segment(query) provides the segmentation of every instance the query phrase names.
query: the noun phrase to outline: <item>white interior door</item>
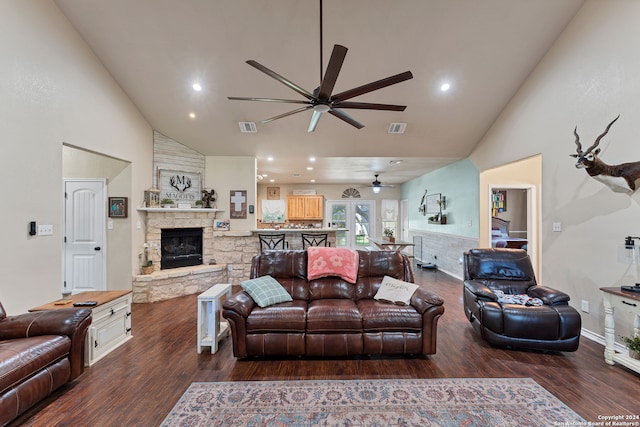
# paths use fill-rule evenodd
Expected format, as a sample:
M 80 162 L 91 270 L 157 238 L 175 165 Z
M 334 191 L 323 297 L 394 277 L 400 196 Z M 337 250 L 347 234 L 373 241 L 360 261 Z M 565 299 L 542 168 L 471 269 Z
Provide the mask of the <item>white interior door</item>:
M 375 208 L 375 202 L 370 200 L 348 199 L 344 200 L 327 201 L 326 208 L 326 217 L 334 228 L 346 228 L 348 231 L 336 231 L 336 246 L 341 247 L 347 247 L 351 249 L 361 249 L 370 245 L 369 239 L 374 228 Z
M 106 274 L 105 265 L 106 251 L 105 224 L 106 216 L 105 179 L 89 179 L 85 180 L 64 180 L 65 189 L 64 272 L 63 293 L 69 293 L 74 294 L 86 291 L 99 291 L 106 290 Z

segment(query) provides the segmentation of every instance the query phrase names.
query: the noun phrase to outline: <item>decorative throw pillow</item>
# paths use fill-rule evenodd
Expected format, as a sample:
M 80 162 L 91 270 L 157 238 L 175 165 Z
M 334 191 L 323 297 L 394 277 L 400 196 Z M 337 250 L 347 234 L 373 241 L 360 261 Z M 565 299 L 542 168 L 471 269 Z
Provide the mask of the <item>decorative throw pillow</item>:
M 357 280 L 359 261 L 359 255 L 357 251 L 345 248 L 325 247 L 309 247 L 307 250 L 308 259 L 307 266 L 307 280 L 314 280 L 319 278 L 335 276 L 343 279 L 349 283 L 355 284 Z
M 389 302 L 401 305 L 409 305 L 411 298 L 415 291 L 420 286 L 387 276 L 384 276 L 380 287 L 374 298 L 376 300 Z
M 277 282 L 270 274 L 253 279 L 244 281 L 240 284 L 244 291 L 248 293 L 255 302 L 262 308 L 278 303 L 292 301 L 292 297 L 279 282 Z

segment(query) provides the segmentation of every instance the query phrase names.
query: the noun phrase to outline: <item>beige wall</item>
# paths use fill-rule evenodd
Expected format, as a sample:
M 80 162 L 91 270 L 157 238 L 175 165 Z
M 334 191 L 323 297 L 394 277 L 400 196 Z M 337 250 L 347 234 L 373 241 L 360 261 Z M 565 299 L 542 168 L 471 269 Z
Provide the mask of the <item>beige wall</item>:
M 217 214 L 217 219 L 230 219 L 230 192 L 238 190 L 247 190 L 247 206 L 252 205 L 256 206 L 256 161 L 254 157 L 212 156 L 207 156 L 205 160 L 205 188 L 213 188 L 216 192 L 216 207 L 225 211 Z M 234 219 L 230 221 L 231 230 L 238 231 L 250 230 L 255 228 L 256 220 L 256 210 L 253 215 L 247 212 L 247 219 Z
M 131 162 L 130 183 L 127 190 L 130 195 L 129 237 L 123 245 L 130 256 L 120 267 L 128 276 L 119 287 L 123 289 L 131 288 L 131 275 L 144 239 L 143 230 L 135 227 L 140 215 L 133 207 L 141 205 L 144 189 L 151 187 L 152 149 L 152 129 L 57 8 L 52 1 L 23 1 L 12 0 L 0 2 L 0 55 L 2 62 L 0 69 L 0 133 L 4 136 L 1 143 L 0 171 L 4 187 L 3 196 L 6 208 L 0 211 L 3 228 L 3 243 L 0 247 L 0 300 L 10 314 L 22 313 L 29 308 L 60 297 L 62 288 L 62 220 L 63 206 L 62 181 L 63 143 Z M 28 221 L 54 225 L 54 235 L 30 237 L 27 232 Z
M 611 164 L 640 160 L 640 113 L 638 95 L 640 91 L 640 56 L 632 54 L 640 51 L 640 39 L 637 24 L 640 20 L 640 1 L 595 1 L 587 2 L 491 128 L 470 158 L 481 171 L 540 153 L 542 157 L 541 221 L 541 283 L 569 292 L 573 305 L 580 310 L 582 299 L 589 302 L 591 312 L 582 314 L 584 328 L 600 335 L 604 333 L 604 312 L 600 287 L 634 283 L 638 278 L 634 267 L 617 263 L 617 247 L 623 243 L 624 235 L 640 235 L 640 193 L 626 194 L 615 193 L 574 166 L 575 160 L 569 157 L 575 150 L 573 130 L 577 124 L 584 145 L 592 143 L 612 119 L 621 114 L 620 118 L 600 144 L 602 151 L 600 157 Z M 562 223 L 562 232 L 552 232 L 553 222 Z

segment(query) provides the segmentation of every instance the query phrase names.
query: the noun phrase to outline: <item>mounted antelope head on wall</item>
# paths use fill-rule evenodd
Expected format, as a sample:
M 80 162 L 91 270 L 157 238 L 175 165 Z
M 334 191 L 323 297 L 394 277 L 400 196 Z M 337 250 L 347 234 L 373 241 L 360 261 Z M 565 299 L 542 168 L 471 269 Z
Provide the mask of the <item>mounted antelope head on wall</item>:
M 582 147 L 579 136 L 577 132 L 577 125 L 574 130 L 575 140 L 577 154 L 571 154 L 570 156 L 577 158 L 575 168 L 584 168 L 590 176 L 606 185 L 615 192 L 634 193 L 640 184 L 640 162 L 634 162 L 615 165 L 608 165 L 598 158 L 601 148 L 597 148 L 602 138 L 606 135 L 613 124 L 620 118 L 619 114 L 613 121 L 608 124 L 605 130 L 586 151 L 582 151 Z

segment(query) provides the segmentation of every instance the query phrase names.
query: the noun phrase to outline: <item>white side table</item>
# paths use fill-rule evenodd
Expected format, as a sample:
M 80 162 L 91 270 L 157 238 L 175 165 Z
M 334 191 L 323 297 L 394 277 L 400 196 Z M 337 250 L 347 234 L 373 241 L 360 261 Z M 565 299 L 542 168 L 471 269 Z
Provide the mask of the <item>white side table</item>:
M 216 354 L 218 347 L 218 343 L 220 339 L 228 335 L 229 329 L 228 322 L 221 320 L 220 315 L 221 304 L 219 299 L 224 295 L 231 296 L 231 284 L 217 284 L 212 287 L 198 296 L 198 312 L 197 335 L 197 351 L 199 355 L 202 351 L 203 347 L 211 347 L 211 354 Z

